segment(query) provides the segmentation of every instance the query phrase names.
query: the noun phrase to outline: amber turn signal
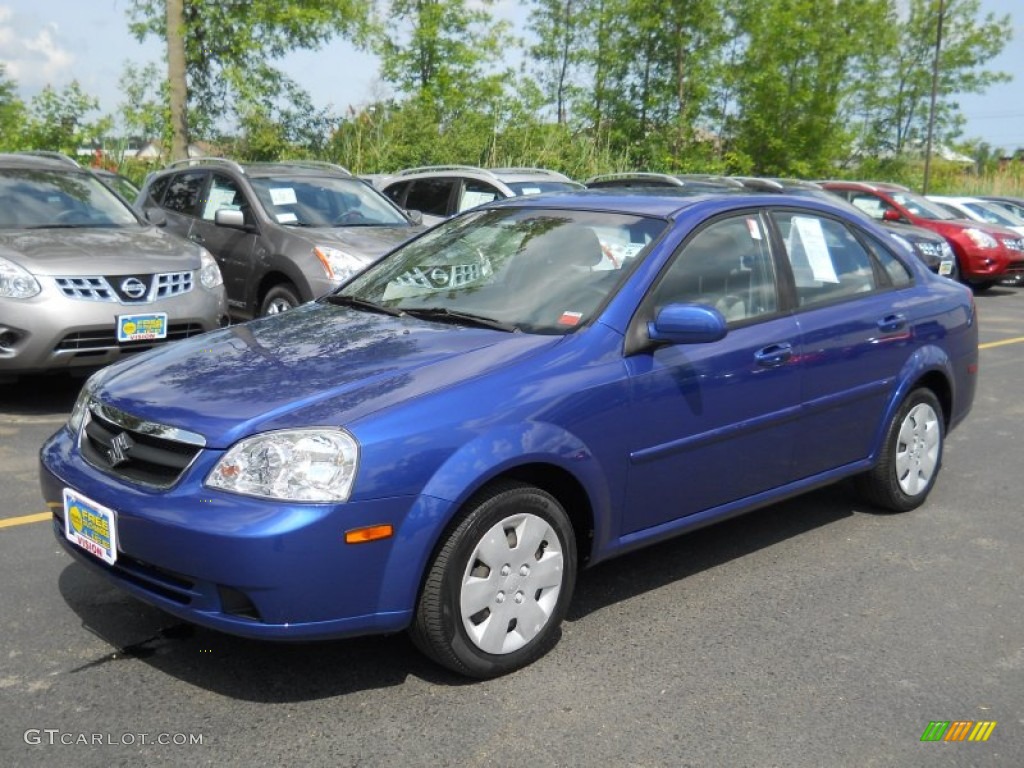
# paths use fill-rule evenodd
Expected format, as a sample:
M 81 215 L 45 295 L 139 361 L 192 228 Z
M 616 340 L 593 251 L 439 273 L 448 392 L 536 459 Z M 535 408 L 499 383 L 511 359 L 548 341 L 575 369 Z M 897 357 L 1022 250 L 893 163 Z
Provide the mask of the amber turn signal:
M 345 541 L 349 544 L 358 544 L 388 538 L 393 535 L 393 526 L 390 524 L 383 524 L 348 530 L 345 534 Z

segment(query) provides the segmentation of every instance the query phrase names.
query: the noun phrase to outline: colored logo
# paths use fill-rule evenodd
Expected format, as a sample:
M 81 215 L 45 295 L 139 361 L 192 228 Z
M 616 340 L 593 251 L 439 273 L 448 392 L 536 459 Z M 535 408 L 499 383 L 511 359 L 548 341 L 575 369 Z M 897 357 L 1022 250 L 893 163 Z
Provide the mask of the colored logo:
M 997 724 L 997 721 L 930 721 L 919 741 L 926 742 L 935 742 L 939 741 L 952 742 L 961 742 L 965 741 L 978 742 L 984 742 L 988 740 Z
M 83 530 L 83 520 L 81 511 L 77 505 L 70 506 L 69 515 L 72 529 L 77 532 Z

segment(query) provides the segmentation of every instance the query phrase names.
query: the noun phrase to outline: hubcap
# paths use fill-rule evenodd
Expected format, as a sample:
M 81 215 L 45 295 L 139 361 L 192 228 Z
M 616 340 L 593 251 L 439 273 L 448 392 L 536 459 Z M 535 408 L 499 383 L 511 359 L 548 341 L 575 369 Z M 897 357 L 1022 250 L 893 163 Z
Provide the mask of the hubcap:
M 938 465 L 941 434 L 940 426 L 937 414 L 931 406 L 922 403 L 915 406 L 907 415 L 901 425 L 897 441 L 895 466 L 899 484 L 904 493 L 910 496 L 914 496 L 926 490 L 934 475 Z
M 555 531 L 547 521 L 533 513 L 509 516 L 488 530 L 477 544 L 469 560 L 463 578 L 460 596 L 460 608 L 463 625 L 473 643 L 482 651 L 492 654 L 506 654 L 521 648 L 543 630 L 555 608 L 563 580 L 563 552 Z

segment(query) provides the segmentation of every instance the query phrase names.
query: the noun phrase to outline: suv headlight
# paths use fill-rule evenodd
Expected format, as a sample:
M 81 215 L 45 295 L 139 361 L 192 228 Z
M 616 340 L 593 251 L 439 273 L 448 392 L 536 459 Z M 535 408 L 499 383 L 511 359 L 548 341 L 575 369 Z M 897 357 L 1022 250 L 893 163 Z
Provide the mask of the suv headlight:
M 17 264 L 7 259 L 0 257 L 0 297 L 4 298 L 25 299 L 34 297 L 41 292 L 41 286 L 33 275 Z
M 348 499 L 358 466 L 358 443 L 349 433 L 340 429 L 309 428 L 268 432 L 245 439 L 231 447 L 205 479 L 205 486 L 244 495 L 290 501 L 325 502 L 343 502 Z
M 997 240 L 987 233 L 975 228 L 967 228 L 964 233 L 977 247 L 985 249 L 990 248 L 996 248 L 998 244 Z
M 336 248 L 327 246 L 317 246 L 312 250 L 322 264 L 328 277 L 333 280 L 345 281 L 364 268 L 367 263 L 366 259 Z
M 216 261 L 210 252 L 203 248 L 200 253 L 201 262 L 199 275 L 201 284 L 208 289 L 213 289 L 223 284 L 222 274 Z

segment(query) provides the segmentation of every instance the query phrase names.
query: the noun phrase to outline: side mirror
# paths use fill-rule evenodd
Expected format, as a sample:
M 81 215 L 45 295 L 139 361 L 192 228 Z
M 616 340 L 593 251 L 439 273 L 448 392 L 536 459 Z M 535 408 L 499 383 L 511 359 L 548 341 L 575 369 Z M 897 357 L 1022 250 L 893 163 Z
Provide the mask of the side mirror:
M 159 208 L 146 208 L 144 211 L 144 215 L 147 221 L 148 221 L 155 226 L 160 227 L 166 226 L 168 220 L 163 210 Z
M 672 304 L 662 308 L 657 314 L 654 320 L 648 323 L 648 336 L 653 341 L 674 344 L 710 343 L 724 338 L 727 332 L 725 318 L 718 310 L 708 306 L 687 304 Z
M 423 215 L 421 211 L 417 210 L 404 210 L 407 216 L 413 224 L 418 225 L 423 225 Z
M 216 225 L 236 229 L 246 230 L 245 218 L 243 211 L 223 208 L 216 210 L 214 221 Z
M 882 220 L 890 222 L 895 222 L 897 223 L 902 221 L 901 215 L 894 209 L 890 208 L 883 211 L 882 216 Z

